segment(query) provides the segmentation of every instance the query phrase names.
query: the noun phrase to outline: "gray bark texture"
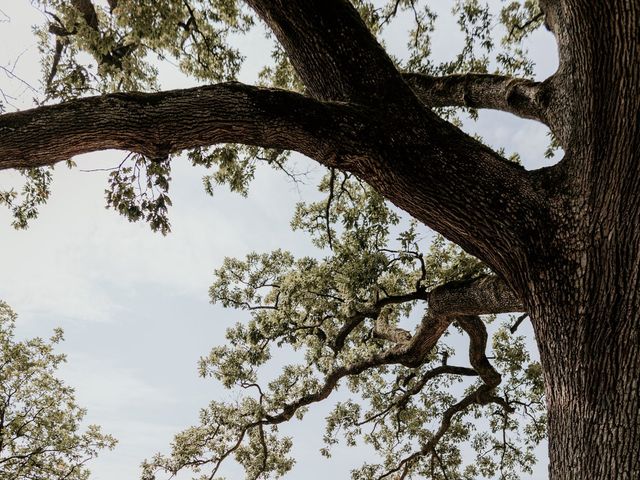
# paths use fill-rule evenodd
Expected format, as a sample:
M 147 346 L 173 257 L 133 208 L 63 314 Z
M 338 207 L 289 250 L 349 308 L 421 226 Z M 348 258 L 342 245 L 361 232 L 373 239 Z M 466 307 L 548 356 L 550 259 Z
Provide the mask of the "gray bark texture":
M 385 327 L 382 305 L 374 305 L 371 312 L 357 312 L 341 337 L 368 315 L 376 319 L 376 335 L 395 344 L 383 358 L 366 359 L 331 378 L 323 392 L 271 419 L 274 424 L 291 417 L 297 407 L 317 401 L 343 376 L 360 372 L 372 364 L 395 362 L 411 365 L 427 353 L 451 322 L 456 321 L 471 337 L 470 362 L 486 385 L 466 402 L 489 402 L 499 376 L 485 358 L 486 331 L 476 315 L 524 309 L 531 315 L 544 371 L 549 424 L 550 479 L 637 480 L 640 474 L 640 4 L 637 0 L 540 0 L 546 24 L 556 37 L 560 55 L 559 70 L 542 83 L 490 75 L 456 75 L 439 79 L 397 70 L 348 1 L 344 0 L 247 0 L 275 34 L 307 89 L 305 95 L 232 83 L 153 94 L 127 93 L 89 98 L 0 116 L 0 169 L 48 165 L 80 153 L 116 147 L 159 157 L 187 148 L 223 142 L 233 142 L 299 151 L 327 166 L 348 170 L 367 182 L 402 209 L 487 263 L 497 275 L 458 285 L 448 284 L 428 292 L 416 292 L 417 298 L 428 298 L 430 309 L 415 334 Z M 527 172 L 436 116 L 429 108 L 448 105 L 498 109 L 548 124 L 566 153 L 556 166 Z M 446 412 L 443 427 L 457 411 Z

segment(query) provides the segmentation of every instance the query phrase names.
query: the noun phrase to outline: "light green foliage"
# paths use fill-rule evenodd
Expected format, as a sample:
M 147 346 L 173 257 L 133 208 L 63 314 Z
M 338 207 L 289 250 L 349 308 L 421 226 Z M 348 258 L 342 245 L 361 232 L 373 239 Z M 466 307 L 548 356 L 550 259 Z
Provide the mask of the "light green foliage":
M 278 434 L 278 426 L 328 397 L 338 387 L 344 394 L 327 418 L 323 454 L 330 457 L 333 445 L 367 443 L 377 452 L 378 464 L 364 464 L 351 473 L 354 479 L 395 478 L 398 464 L 436 436 L 443 415 L 479 385 L 463 351 L 455 353 L 456 332 L 444 336 L 419 366 L 408 367 L 388 361 L 391 344 L 378 330 L 412 331 L 424 313 L 426 293 L 435 286 L 488 274 L 486 267 L 439 236 L 431 237 L 414 223 L 402 219 L 376 192 L 350 174 L 330 170 L 319 183 L 322 201 L 298 204 L 291 226 L 309 235 L 318 249 L 317 256 L 297 258 L 290 252 L 251 253 L 243 259 L 225 259 L 210 290 L 211 302 L 246 311 L 250 319 L 228 330 L 226 342 L 201 359 L 200 375 L 218 380 L 239 400 L 232 402 L 213 401 L 202 410 L 199 423 L 176 436 L 169 455 L 157 455 L 143 464 L 143 479 L 164 478 L 188 469 L 198 479 L 220 478 L 220 464 L 234 458 L 251 479 L 278 477 L 292 469 L 291 440 Z M 156 89 L 157 61 L 172 61 L 186 74 L 204 83 L 234 79 L 243 59 L 229 41 L 230 35 L 245 33 L 255 22 L 251 12 L 234 0 L 119 0 L 113 10 L 96 0 L 93 13 L 83 1 L 39 0 L 51 23 L 37 30 L 43 55 L 43 101 L 73 98 L 93 93 Z M 494 393 L 507 408 L 497 403 L 470 406 L 455 414 L 434 448 L 410 464 L 406 478 L 455 479 L 489 478 L 512 479 L 531 469 L 534 461 L 533 447 L 545 437 L 545 426 L 540 365 L 529 357 L 523 339 L 499 327 L 488 354 L 503 380 Z M 483 72 L 532 77 L 532 66 L 523 41 L 542 24 L 537 1 L 503 1 L 496 10 L 477 0 L 458 0 L 451 6 L 463 38 L 461 50 L 442 62 L 433 61 L 431 38 L 439 19 L 427 0 L 352 1 L 373 33 L 383 42 L 394 21 L 406 30 L 406 54 L 393 59 L 400 70 L 436 75 Z M 132 221 L 144 220 L 161 233 L 168 232 L 170 158 L 153 159 L 131 154 L 110 174 L 107 204 Z M 237 145 L 220 145 L 187 152 L 192 164 L 210 169 L 203 186 L 211 195 L 219 184 L 246 195 L 258 164 L 268 164 L 295 178 L 287 153 Z M 48 195 L 48 172 L 30 172 L 22 208 L 14 191 L 0 197 L 16 213 L 17 225 L 22 227 Z M 271 60 L 260 73 L 259 84 L 305 92 L 282 47 L 274 41 Z M 264 380 L 264 366 L 271 361 L 280 362 L 284 356 L 288 363 L 275 378 Z M 462 109 L 444 108 L 437 113 L 459 125 Z M 445 367 L 461 365 L 455 372 Z
M 209 169 L 217 168 L 214 173 L 204 176 L 203 181 L 205 191 L 212 196 L 216 185 L 226 185 L 230 190 L 246 196 L 250 183 L 253 179 L 256 168 L 259 163 L 266 164 L 283 171 L 295 180 L 295 174 L 289 171 L 285 165 L 289 152 L 235 144 L 227 144 L 214 147 L 194 149 L 188 152 L 188 156 L 193 165 L 203 166 Z
M 170 226 L 167 214 L 168 208 L 171 204 L 171 200 L 168 194 L 170 178 L 170 159 L 152 159 L 136 154 L 131 154 L 132 160 L 126 166 L 122 165 L 110 173 L 109 180 L 109 188 L 105 192 L 108 207 L 113 208 L 130 221 L 134 222 L 143 219 L 148 222 L 152 230 L 165 234 L 169 232 Z M 129 157 L 123 163 L 127 162 Z
M 29 221 L 37 217 L 38 213 L 38 206 L 46 203 L 50 195 L 50 186 L 52 178 L 52 167 L 44 167 L 46 168 L 22 169 L 19 171 L 24 179 L 24 183 L 19 194 L 14 188 L 7 191 L 0 191 L 0 204 L 8 207 L 11 211 L 13 218 L 12 226 L 17 229 L 27 229 Z
M 485 274 L 487 268 L 438 235 L 431 241 L 428 253 L 419 248 L 426 242 L 413 221 L 405 224 L 379 195 L 347 173 L 329 172 L 319 185 L 327 197 L 319 202 L 298 204 L 292 226 L 308 233 L 326 256 L 296 258 L 289 252 L 251 253 L 244 259 L 226 258 L 210 290 L 211 302 L 249 312 L 251 319 L 228 329 L 226 341 L 200 360 L 200 375 L 214 378 L 241 398 L 231 403 L 212 402 L 201 414 L 201 423 L 177 435 L 170 455 L 154 457 L 144 464 L 145 480 L 191 468 L 203 478 L 214 478 L 221 463 L 232 456 L 244 466 L 247 478 L 276 478 L 291 468 L 293 460 L 288 454 L 292 439 L 276 438 L 278 425 L 295 416 L 301 419 L 313 403 L 324 400 L 339 385 L 351 399 L 337 403 L 328 418 L 322 453 L 329 458 L 332 446 L 344 441 L 348 446 L 364 442 L 377 451 L 381 464 L 368 464 L 351 472 L 354 479 L 377 479 L 433 436 L 444 412 L 479 383 L 469 381 L 473 373 L 434 375 L 446 356 L 461 362 L 449 340 L 441 341 L 424 363 L 414 368 L 374 361 L 363 369 L 353 366 L 384 355 L 390 345 L 374 333 L 380 303 L 444 283 Z M 502 327 L 493 338 L 494 363 L 503 375 L 503 382 L 496 393 L 513 407 L 511 414 L 495 404 L 468 409 L 454 419 L 433 453 L 412 465 L 407 478 L 515 478 L 523 471 L 529 471 L 535 460 L 532 449 L 545 437 L 540 365 L 530 359 L 522 337 L 515 337 Z M 419 300 L 409 297 L 384 306 L 384 321 L 391 326 L 415 323 Z M 261 373 L 268 362 L 284 358 L 298 360 L 283 367 L 278 377 L 265 382 Z M 344 335 L 346 324 L 353 327 Z
M 234 0 L 185 1 L 165 0 L 153 1 L 119 0 L 115 8 L 96 2 L 53 0 L 41 0 L 37 2 L 48 14 L 50 21 L 48 25 L 37 29 L 43 56 L 43 81 L 47 98 L 72 98 L 90 93 L 155 89 L 157 72 L 152 62 L 156 59 L 175 61 L 183 72 L 200 80 L 211 82 L 233 79 L 238 71 L 242 58 L 239 52 L 228 43 L 229 34 L 244 32 L 252 23 L 252 18 L 242 11 L 239 3 Z
M 0 478 L 6 479 L 63 480 L 84 480 L 90 476 L 85 463 L 96 456 L 99 450 L 114 447 L 116 442 L 111 436 L 103 434 L 97 425 L 89 425 L 83 433 L 80 427 L 86 412 L 76 404 L 73 389 L 67 386 L 54 375 L 65 359 L 64 355 L 54 353 L 54 347 L 63 340 L 61 329 L 57 329 L 48 342 L 39 338 L 17 341 L 14 336 L 16 316 L 7 304 L 0 300 Z
M 43 61 L 42 103 L 106 92 L 157 89 L 158 63 L 167 62 L 178 66 L 183 73 L 203 82 L 215 82 L 235 79 L 243 60 L 242 53 L 232 46 L 231 37 L 247 32 L 256 22 L 253 13 L 237 0 L 181 0 L 96 2 L 57 0 L 36 0 L 50 21 L 36 29 Z M 370 29 L 384 43 L 386 33 L 393 22 L 401 22 L 407 31 L 407 50 L 403 57 L 394 59 L 399 69 L 436 75 L 473 72 L 486 72 L 531 77 L 533 67 L 522 42 L 541 25 L 542 19 L 536 0 L 502 1 L 497 10 L 477 0 L 457 0 L 452 7 L 464 39 L 462 50 L 450 59 L 436 64 L 432 59 L 431 35 L 438 24 L 438 16 L 425 0 L 392 0 L 382 1 L 352 0 Z M 203 178 L 206 190 L 211 194 L 217 185 L 226 185 L 232 190 L 245 194 L 258 164 L 262 162 L 283 170 L 292 177 L 298 176 L 287 162 L 289 152 L 271 152 L 254 147 L 227 145 L 187 152 L 193 163 L 215 169 Z M 147 164 L 155 160 L 132 156 L 119 166 L 126 171 L 114 173 L 110 178 L 106 203 L 132 221 L 145 220 L 156 230 L 165 233 L 169 230 L 168 208 L 170 201 L 167 190 L 153 187 L 160 196 L 144 195 L 138 184 L 145 185 L 149 177 L 144 175 Z M 259 84 L 303 92 L 304 87 L 295 73 L 282 47 L 268 34 L 273 43 L 271 62 L 264 67 L 259 76 Z M 0 193 L 0 201 L 13 211 L 16 227 L 24 228 L 47 198 L 41 182 L 30 181 L 36 195 L 12 190 Z M 451 122 L 461 126 L 460 112 L 467 112 L 473 119 L 478 115 L 475 109 L 439 108 L 438 113 Z M 27 176 L 43 178 L 49 173 L 39 170 Z M 547 155 L 552 156 L 557 148 L 552 138 Z

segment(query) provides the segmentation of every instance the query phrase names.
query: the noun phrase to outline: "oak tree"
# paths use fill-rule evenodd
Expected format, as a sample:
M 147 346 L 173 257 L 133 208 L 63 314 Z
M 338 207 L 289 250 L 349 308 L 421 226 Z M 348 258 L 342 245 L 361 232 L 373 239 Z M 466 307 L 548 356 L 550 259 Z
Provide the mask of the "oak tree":
M 17 316 L 6 303 L 0 301 L 0 477 L 4 479 L 18 479 L 85 480 L 90 477 L 86 463 L 97 456 L 99 450 L 114 448 L 116 441 L 112 436 L 103 434 L 99 426 L 89 425 L 83 432 L 81 425 L 86 413 L 76 402 L 73 389 L 66 385 L 56 375 L 61 364 L 66 361 L 65 356 L 54 352 L 55 345 L 62 341 L 62 331 L 57 328 L 49 342 L 40 338 L 34 338 L 20 341 L 15 339 L 15 324 Z
M 465 39 L 460 55 L 445 63 L 431 61 L 429 38 L 436 18 L 427 1 L 393 0 L 386 3 L 357 0 L 182 0 L 138 1 L 39 0 L 50 22 L 39 30 L 44 69 L 42 104 L 34 109 L 0 115 L 0 168 L 21 170 L 25 176 L 24 190 L 3 192 L 0 200 L 14 210 L 17 227 L 23 227 L 47 198 L 51 166 L 79 154 L 110 148 L 133 152 L 111 175 L 106 202 L 132 221 L 146 219 L 154 229 L 167 233 L 171 157 L 185 150 L 193 163 L 215 169 L 204 181 L 209 190 L 218 182 L 244 192 L 259 162 L 288 171 L 287 151 L 300 152 L 329 169 L 320 186 L 326 199 L 299 205 L 293 225 L 310 233 L 325 256 L 297 259 L 283 250 L 225 261 L 210 292 L 213 301 L 251 312 L 251 322 L 229 330 L 227 343 L 202 360 L 202 375 L 214 375 L 226 386 L 247 390 L 238 405 L 215 402 L 201 412 L 201 423 L 176 436 L 171 456 L 157 456 L 144 464 L 144 477 L 190 469 L 213 479 L 222 461 L 233 455 L 251 478 L 277 476 L 291 468 L 290 440 L 277 437 L 277 426 L 329 396 L 343 379 L 354 394 L 353 401 L 339 403 L 327 420 L 326 442 L 330 448 L 341 431 L 348 444 L 362 438 L 380 452 L 380 465 L 365 465 L 353 472 L 354 478 L 475 478 L 482 475 L 512 478 L 532 467 L 532 447 L 546 433 L 549 443 L 549 478 L 632 479 L 640 477 L 640 411 L 638 381 L 640 370 L 640 177 L 638 116 L 640 109 L 640 6 L 636 0 L 527 0 L 503 4 L 497 13 L 475 0 L 458 0 L 453 7 Z M 473 116 L 478 108 L 499 110 L 546 124 L 564 157 L 553 166 L 530 171 L 460 130 L 456 111 L 463 108 Z M 229 38 L 247 32 L 259 20 L 275 39 L 272 62 L 262 71 L 260 86 L 233 82 L 242 60 Z M 503 328 L 493 337 L 493 362 L 487 356 L 486 315 L 523 311 L 532 319 L 541 365 L 529 359 L 522 341 Z M 560 61 L 557 72 L 536 83 L 521 40 L 537 28 L 548 28 L 556 38 Z M 153 57 L 174 59 L 184 72 L 205 84 L 191 89 L 158 92 Z M 266 385 L 260 381 L 259 368 L 269 359 L 271 345 L 292 347 L 300 362 Z M 401 18 L 410 22 L 407 56 L 393 59 L 381 45 L 386 27 Z M 385 199 L 463 249 L 465 253 L 440 238 L 425 252 L 416 225 L 398 225 L 397 214 Z M 447 333 L 458 327 L 469 339 L 468 366 L 448 363 Z M 487 431 L 476 432 L 469 416 L 487 417 Z M 478 453 L 471 462 L 464 461 L 460 445 L 466 443 Z M 462 390 L 452 384 L 470 377 Z

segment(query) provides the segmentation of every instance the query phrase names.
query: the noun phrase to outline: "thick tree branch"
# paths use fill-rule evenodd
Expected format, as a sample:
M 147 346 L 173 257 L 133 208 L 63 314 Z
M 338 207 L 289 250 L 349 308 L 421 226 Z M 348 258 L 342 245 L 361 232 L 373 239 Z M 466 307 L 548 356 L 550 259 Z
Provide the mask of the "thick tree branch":
M 513 312 L 522 310 L 522 302 L 502 280 L 495 276 L 482 276 L 468 280 L 449 282 L 432 290 L 429 295 L 429 306 L 419 326 L 410 341 L 398 349 L 402 352 L 401 363 L 406 366 L 413 367 L 421 365 L 450 324 L 458 318 L 472 316 Z
M 121 149 L 133 151 L 157 158 L 185 149 L 231 142 L 274 148 L 296 150 L 328 165 L 334 155 L 331 145 L 343 143 L 348 149 L 348 125 L 362 121 L 367 117 L 346 105 L 321 102 L 291 92 L 255 87 L 237 83 L 225 83 L 210 86 L 156 93 L 121 93 L 80 99 L 56 105 L 0 115 L 0 169 L 34 167 L 50 165 L 78 154 L 107 149 Z
M 420 99 L 429 107 L 439 107 L 452 106 L 499 110 L 511 113 L 520 117 L 537 120 L 543 123 L 549 123 L 546 115 L 548 98 L 545 93 L 545 83 L 499 75 L 470 73 L 437 77 L 416 73 L 404 73 L 403 78 L 411 87 Z
M 338 0 L 311 2 L 300 0 L 250 0 L 252 4 L 276 32 L 313 97 L 332 100 L 350 100 L 351 104 L 320 102 L 302 95 L 229 83 L 178 91 L 148 94 L 130 93 L 80 99 L 63 104 L 0 116 L 0 168 L 45 166 L 81 153 L 112 148 L 131 150 L 159 159 L 183 149 L 230 142 L 298 151 L 330 167 L 337 167 L 356 174 L 405 211 L 474 254 L 515 285 L 512 277 L 522 270 L 527 247 L 539 235 L 541 219 L 546 221 L 546 196 L 534 186 L 527 173 L 432 113 L 418 100 L 348 1 Z
M 404 99 L 410 102 L 412 95 L 410 90 L 401 80 L 401 76 L 384 50 L 371 34 L 355 9 L 348 1 L 338 0 L 311 1 L 305 0 L 247 0 L 248 4 L 256 11 L 274 33 L 286 51 L 296 71 L 312 96 L 328 100 L 348 101 L 366 104 L 381 102 L 389 106 L 396 105 Z
M 345 0 L 326 0 L 319 2 L 304 0 L 247 0 L 274 32 L 310 94 L 317 98 L 352 102 L 377 107 L 386 116 L 399 120 L 392 137 L 387 133 L 381 146 L 379 136 L 372 136 L 373 154 L 351 159 L 350 165 L 339 165 L 365 180 L 395 204 L 484 261 L 506 278 L 511 278 L 521 269 L 526 249 L 539 230 L 538 222 L 546 215 L 545 196 L 536 191 L 527 173 L 435 115 L 418 99 L 364 23 L 351 3 Z

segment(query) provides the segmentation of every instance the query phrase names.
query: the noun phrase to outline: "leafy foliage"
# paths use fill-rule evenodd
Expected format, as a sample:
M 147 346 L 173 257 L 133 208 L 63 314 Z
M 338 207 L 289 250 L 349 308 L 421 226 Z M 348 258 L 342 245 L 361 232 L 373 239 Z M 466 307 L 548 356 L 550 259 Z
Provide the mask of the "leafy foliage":
M 348 391 L 349 400 L 338 402 L 328 417 L 322 453 L 329 458 L 333 446 L 342 442 L 352 446 L 363 441 L 378 452 L 381 464 L 366 464 L 351 473 L 354 479 L 391 478 L 417 445 L 424 445 L 433 437 L 444 414 L 459 401 L 456 397 L 474 392 L 483 381 L 471 381 L 479 374 L 471 368 L 451 365 L 446 359 L 459 360 L 452 341 L 445 337 L 417 366 L 405 366 L 393 360 L 394 343 L 384 333 L 393 330 L 410 337 L 409 332 L 397 328 L 414 324 L 424 306 L 424 291 L 434 286 L 487 273 L 483 265 L 440 237 L 432 239 L 428 253 L 419 248 L 425 242 L 414 223 L 403 225 L 398 215 L 371 188 L 347 174 L 329 171 L 319 186 L 328 196 L 319 202 L 299 204 L 292 225 L 308 233 L 327 256 L 295 258 L 290 252 L 251 253 L 244 259 L 226 258 L 210 290 L 212 302 L 249 312 L 251 319 L 228 330 L 225 344 L 214 348 L 200 363 L 200 375 L 217 379 L 225 387 L 241 396 L 232 403 L 213 402 L 200 413 L 200 424 L 177 435 L 170 456 L 157 455 L 143 465 L 146 480 L 192 468 L 202 478 L 215 478 L 222 463 L 232 455 L 244 468 L 248 478 L 276 478 L 293 467 L 294 459 L 288 456 L 293 439 L 278 437 L 278 425 L 294 417 L 302 418 L 311 404 L 324 400 L 337 388 Z M 544 437 L 544 415 L 540 365 L 529 357 L 522 337 L 513 337 L 503 325 L 493 337 L 494 362 L 506 380 L 495 393 L 501 400 L 488 405 L 475 405 L 460 410 L 437 443 L 437 447 L 410 464 L 405 475 L 438 479 L 494 477 L 516 479 L 521 471 L 530 471 L 535 461 L 533 449 Z M 269 362 L 285 358 L 298 360 L 283 367 L 278 377 L 263 383 L 261 372 Z M 468 451 L 476 451 L 476 459 L 470 463 Z
M 122 0 L 105 2 L 50 0 L 36 0 L 49 20 L 47 24 L 36 28 L 42 59 L 43 103 L 54 100 L 66 100 L 92 94 L 134 90 L 141 91 L 158 89 L 158 64 L 168 63 L 178 67 L 185 75 L 202 82 L 216 82 L 235 79 L 242 64 L 243 56 L 232 44 L 232 37 L 248 32 L 257 23 L 253 13 L 236 0 L 164 0 L 153 2 Z M 394 0 L 382 1 L 352 0 L 370 29 L 384 43 L 387 33 L 396 22 L 407 29 L 407 47 L 405 56 L 395 59 L 399 69 L 436 75 L 473 72 L 487 72 L 530 77 L 533 65 L 528 58 L 524 40 L 541 26 L 542 17 L 536 0 L 502 1 L 499 9 L 475 0 L 457 0 L 452 8 L 464 40 L 461 51 L 451 59 L 440 62 L 433 61 L 431 36 L 438 24 L 438 15 L 425 0 Z M 217 169 L 203 178 L 205 189 L 211 194 L 219 183 L 228 187 L 245 195 L 257 164 L 265 162 L 293 177 L 298 175 L 288 164 L 288 152 L 268 152 L 260 148 L 237 145 L 227 145 L 187 152 L 194 164 Z M 170 227 L 168 216 L 169 196 L 159 185 L 143 188 L 147 180 L 134 171 L 144 171 L 148 161 L 137 155 L 110 177 L 106 203 L 131 221 L 146 220 L 154 230 L 166 233 Z M 23 228 L 37 215 L 38 207 L 46 201 L 50 177 L 46 180 L 47 189 L 42 188 L 47 171 L 29 172 L 28 188 L 38 193 L 8 191 L 0 194 L 0 201 L 11 209 L 15 218 L 14 227 Z M 259 84 L 303 92 L 304 88 L 281 46 L 273 41 L 271 61 L 260 71 Z M 449 121 L 461 125 L 460 113 L 465 111 L 475 119 L 478 113 L 473 108 L 439 108 L 439 113 Z M 552 156 L 556 147 L 552 138 L 547 155 Z
M 150 159 L 138 154 L 127 157 L 119 167 L 110 173 L 109 187 L 106 191 L 107 206 L 113 208 L 130 221 L 135 222 L 142 219 L 148 222 L 152 230 L 166 234 L 171 230 L 167 213 L 172 201 L 168 195 L 170 176 L 170 158 L 158 159 Z M 131 156 L 131 162 L 127 163 Z
M 90 425 L 82 433 L 81 424 L 86 412 L 76 404 L 73 389 L 67 386 L 55 376 L 56 371 L 65 360 L 64 355 L 54 353 L 54 347 L 63 339 L 61 329 L 56 329 L 49 342 L 39 338 L 17 341 L 14 336 L 16 316 L 7 304 L 0 301 L 0 417 L 0 477 L 8 479 L 52 479 L 85 480 L 90 475 L 85 463 L 96 456 L 99 450 L 114 447 L 116 442 L 111 436 L 103 434 L 98 426 Z
M 52 179 L 52 168 L 36 168 L 32 169 L 23 169 L 19 171 L 22 176 L 25 180 L 20 193 L 16 192 L 14 188 L 7 191 L 0 191 L 0 205 L 4 205 L 10 209 L 14 219 L 11 225 L 17 229 L 27 229 L 29 221 L 37 217 L 38 213 L 38 206 L 46 203 L 50 195 L 50 186 Z
M 478 367 L 452 364 L 464 361 L 455 348 L 458 329 L 442 336 L 435 347 L 415 360 L 398 353 L 417 336 L 422 321 L 429 315 L 430 293 L 447 282 L 464 282 L 490 274 L 485 266 L 442 238 L 425 233 L 414 223 L 403 219 L 375 191 L 347 173 L 331 169 L 320 182 L 321 201 L 298 204 L 291 226 L 308 234 L 318 248 L 318 256 L 297 258 L 290 252 L 251 253 L 243 259 L 225 259 L 209 292 L 213 303 L 246 311 L 251 319 L 228 330 L 226 345 L 214 348 L 200 361 L 200 375 L 214 378 L 240 398 L 234 402 L 213 401 L 201 411 L 200 423 L 176 435 L 170 455 L 157 455 L 143 464 L 143 479 L 150 480 L 190 469 L 197 478 L 219 478 L 222 463 L 232 457 L 243 466 L 248 478 L 277 478 L 293 468 L 292 440 L 279 434 L 278 426 L 294 417 L 302 418 L 308 408 L 340 388 L 350 399 L 336 403 L 327 421 L 322 453 L 329 457 L 335 444 L 370 444 L 380 463 L 363 465 L 351 473 L 354 479 L 427 477 L 432 479 L 497 477 L 506 480 L 531 470 L 535 458 L 533 449 L 546 435 L 540 365 L 529 356 L 523 338 L 514 336 L 503 326 L 493 330 L 492 363 L 502 373 L 501 383 L 482 398 L 479 393 L 488 391 Z M 170 61 L 196 81 L 213 82 L 235 79 L 243 59 L 229 38 L 247 32 L 257 21 L 235 0 L 162 0 L 157 2 L 109 1 L 108 6 L 83 0 L 38 0 L 51 21 L 37 31 L 43 56 L 44 102 L 106 92 L 156 89 L 157 62 Z M 405 54 L 394 59 L 399 69 L 435 75 L 485 72 L 531 77 L 533 68 L 523 41 L 542 24 L 537 1 L 501 1 L 499 8 L 473 0 L 457 0 L 452 8 L 463 39 L 460 52 L 442 62 L 433 60 L 431 37 L 438 24 L 438 16 L 425 0 L 352 1 L 369 28 L 383 43 L 394 24 L 401 23 L 407 32 Z M 131 221 L 146 220 L 155 231 L 169 232 L 170 158 L 154 159 L 132 154 L 110 174 L 106 203 Z M 288 153 L 238 145 L 223 145 L 186 153 L 193 164 L 212 170 L 204 178 L 205 190 L 211 194 L 219 184 L 246 195 L 257 166 L 263 162 L 292 175 Z M 18 226 L 24 227 L 47 196 L 50 177 L 44 172 L 29 172 L 24 204 L 16 204 L 16 192 L 3 193 L 0 200 L 14 210 Z M 264 85 L 305 92 L 282 47 L 274 41 L 271 61 L 262 69 L 258 81 Z M 290 362 L 277 377 L 264 383 L 262 373 L 267 363 L 285 356 Z M 459 125 L 463 109 L 443 108 L 437 113 Z M 478 113 L 465 110 L 473 119 Z

